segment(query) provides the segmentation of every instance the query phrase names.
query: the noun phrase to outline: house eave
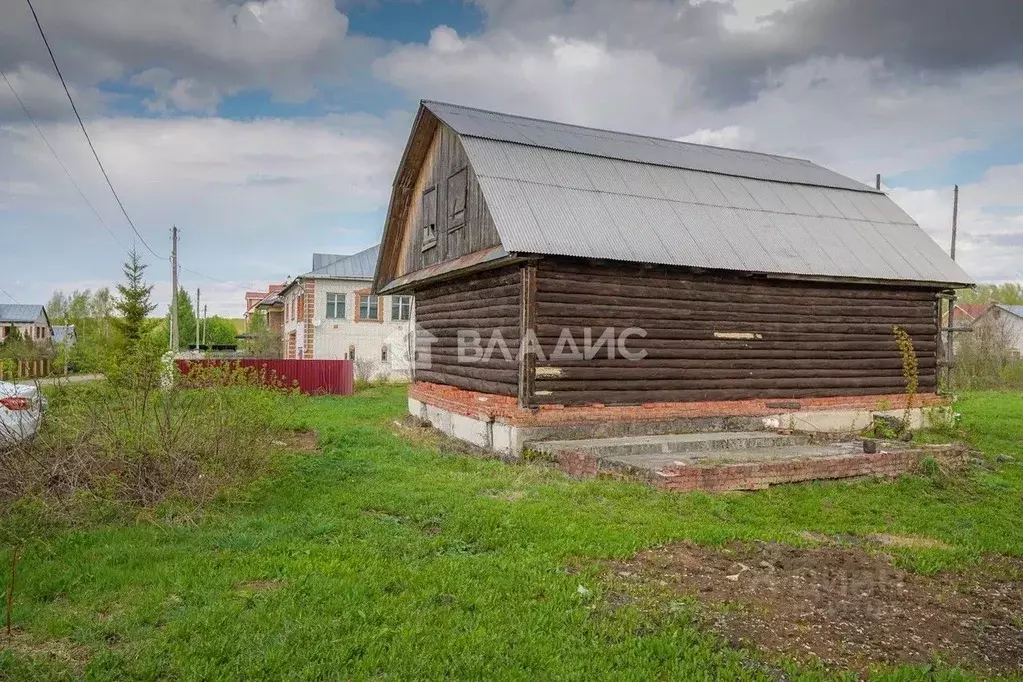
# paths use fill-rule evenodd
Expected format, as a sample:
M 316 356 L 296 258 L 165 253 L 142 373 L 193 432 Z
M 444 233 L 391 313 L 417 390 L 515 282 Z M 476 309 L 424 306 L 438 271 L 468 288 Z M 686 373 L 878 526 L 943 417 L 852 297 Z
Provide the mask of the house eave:
M 470 274 L 524 261 L 526 257 L 507 253 L 502 246 L 496 246 L 421 269 L 396 279 L 381 287 L 374 286 L 374 294 L 387 295 L 411 292 L 418 288 Z

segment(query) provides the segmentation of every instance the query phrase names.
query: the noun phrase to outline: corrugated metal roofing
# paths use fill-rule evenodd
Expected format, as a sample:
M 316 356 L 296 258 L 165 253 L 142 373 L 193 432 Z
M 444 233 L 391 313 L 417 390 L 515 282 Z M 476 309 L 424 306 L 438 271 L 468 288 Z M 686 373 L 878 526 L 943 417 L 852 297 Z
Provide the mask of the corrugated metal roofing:
M 374 275 L 379 251 L 379 244 L 354 254 L 347 256 L 336 256 L 332 254 L 314 254 L 314 266 L 319 258 L 322 265 L 301 276 L 307 278 L 371 279 Z
M 748 178 L 876 193 L 875 189 L 806 160 L 754 152 L 715 147 L 590 128 L 523 117 L 432 101 L 423 101 L 425 107 L 460 135 L 513 143 L 546 150 L 558 150 L 599 157 Z M 517 155 L 524 158 L 509 159 L 509 163 L 528 163 L 528 151 L 518 151 Z
M 350 257 L 350 254 L 337 254 L 315 253 L 313 255 L 312 270 L 314 271 L 328 266 L 331 264 Z
M 533 144 L 462 133 L 462 143 L 476 174 L 506 252 L 531 253 L 770 273 L 969 285 L 973 281 L 914 221 L 883 193 L 823 183 L 830 176 L 814 176 L 819 182 L 798 185 L 798 180 L 769 180 L 677 166 L 654 165 L 636 160 L 596 156 L 589 151 L 569 151 L 561 147 L 541 148 Z M 490 134 L 487 126 L 465 123 L 466 113 L 455 119 L 464 130 Z M 550 123 L 557 132 L 567 127 Z
M 43 306 L 39 305 L 23 304 L 0 304 L 0 322 L 25 323 L 30 323 L 36 321 L 43 312 Z

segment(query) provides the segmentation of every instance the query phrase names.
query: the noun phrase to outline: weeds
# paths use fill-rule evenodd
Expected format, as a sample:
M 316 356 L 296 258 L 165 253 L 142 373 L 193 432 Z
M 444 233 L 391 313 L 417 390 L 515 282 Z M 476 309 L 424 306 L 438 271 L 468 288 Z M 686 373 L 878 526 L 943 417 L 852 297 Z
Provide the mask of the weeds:
M 96 515 L 136 514 L 166 502 L 198 510 L 224 490 L 249 482 L 267 473 L 275 441 L 279 443 L 294 407 L 290 392 L 276 385 L 265 389 L 266 378 L 253 371 L 236 368 L 202 367 L 162 388 L 160 366 L 144 355 L 128 356 L 104 382 L 58 386 L 51 392 L 43 426 L 36 439 L 0 453 L 0 546 L 10 547 L 11 555 L 5 598 L 6 623 L 9 636 L 17 566 L 28 550 L 59 531 Z

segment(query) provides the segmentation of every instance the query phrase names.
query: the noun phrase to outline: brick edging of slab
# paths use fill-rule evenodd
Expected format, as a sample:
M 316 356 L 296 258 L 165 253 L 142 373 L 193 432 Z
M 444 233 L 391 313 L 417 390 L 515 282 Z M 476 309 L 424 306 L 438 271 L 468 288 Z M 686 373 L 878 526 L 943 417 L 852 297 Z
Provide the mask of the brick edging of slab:
M 776 484 L 849 478 L 864 476 L 883 476 L 891 478 L 919 471 L 922 460 L 929 456 L 956 469 L 966 463 L 966 450 L 960 446 L 950 445 L 884 452 L 805 459 L 708 465 L 691 465 L 669 466 L 643 477 L 635 471 L 583 452 L 560 452 L 554 457 L 558 468 L 573 476 L 584 478 L 604 478 L 646 480 L 656 487 L 675 492 L 718 492 L 742 490 L 760 490 Z

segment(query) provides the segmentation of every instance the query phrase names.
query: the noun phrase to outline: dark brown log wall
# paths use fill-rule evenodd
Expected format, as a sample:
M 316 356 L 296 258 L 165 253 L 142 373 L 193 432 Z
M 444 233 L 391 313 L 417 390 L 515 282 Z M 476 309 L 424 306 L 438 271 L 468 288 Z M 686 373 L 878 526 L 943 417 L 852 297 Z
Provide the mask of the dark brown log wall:
M 844 396 L 904 393 L 901 356 L 893 332 L 894 325 L 906 329 L 914 343 L 919 369 L 919 393 L 936 391 L 937 292 L 921 288 L 834 284 L 696 275 L 681 269 L 653 268 L 623 264 L 600 264 L 570 259 L 544 259 L 539 262 L 536 279 L 536 332 L 547 361 L 538 359 L 533 403 L 585 404 Z M 581 347 L 585 327 L 597 338 L 607 327 L 615 327 L 616 335 L 629 326 L 645 329 L 646 338 L 630 338 L 628 349 L 648 352 L 643 360 L 609 359 L 606 350 L 590 361 L 550 359 L 562 330 L 568 328 Z M 723 338 L 728 333 L 755 334 L 753 339 Z
M 516 395 L 518 384 L 518 352 L 520 333 L 521 274 L 520 265 L 491 271 L 422 289 L 416 291 L 415 313 L 417 326 L 436 337 L 431 341 L 417 334 L 415 380 L 444 384 L 470 390 L 503 395 Z M 512 360 L 505 358 L 499 347 L 495 349 L 487 362 L 458 362 L 458 333 L 459 329 L 477 331 L 480 336 L 482 349 L 486 348 L 496 330 L 506 342 Z M 428 351 L 431 367 L 422 368 Z

